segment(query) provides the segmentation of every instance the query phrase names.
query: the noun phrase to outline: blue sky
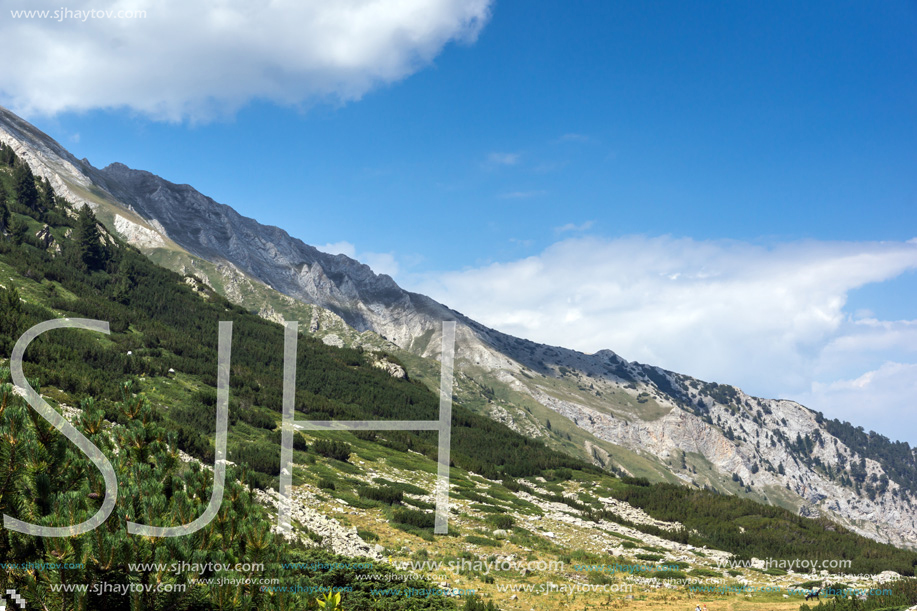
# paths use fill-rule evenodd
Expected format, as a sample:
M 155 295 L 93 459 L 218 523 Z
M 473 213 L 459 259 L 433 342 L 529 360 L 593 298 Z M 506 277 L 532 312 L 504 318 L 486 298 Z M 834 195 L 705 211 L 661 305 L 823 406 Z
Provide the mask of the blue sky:
M 19 111 L 78 155 L 100 167 L 117 160 L 196 187 L 218 201 L 330 251 L 345 252 L 483 322 L 514 334 L 588 351 L 607 347 L 631 358 L 742 387 L 756 394 L 791 398 L 881 432 L 917 443 L 917 276 L 917 6 L 913 2 L 735 3 L 513 2 L 414 0 L 420 12 L 357 20 L 358 8 L 341 8 L 336 37 L 310 48 L 308 41 L 324 37 L 311 14 L 248 13 L 241 2 L 224 14 L 204 3 L 189 11 L 176 2 L 148 3 L 147 19 L 74 22 L 4 20 L 1 33 L 24 44 L 70 45 L 0 69 L 0 103 Z M 174 57 L 153 44 L 164 30 L 176 44 Z M 73 55 L 62 68 L 50 60 Z

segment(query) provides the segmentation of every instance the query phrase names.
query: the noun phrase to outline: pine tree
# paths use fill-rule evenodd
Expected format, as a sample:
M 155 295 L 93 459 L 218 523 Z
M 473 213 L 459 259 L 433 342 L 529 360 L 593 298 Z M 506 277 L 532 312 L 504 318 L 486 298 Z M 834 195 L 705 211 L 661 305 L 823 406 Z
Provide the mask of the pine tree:
M 16 157 L 14 152 L 11 147 L 5 144 L 0 144 L 0 163 L 9 167 L 13 167 L 12 166 Z
M 15 337 L 19 335 L 22 316 L 22 308 L 20 294 L 14 285 L 8 288 L 0 289 L 0 333 Z
M 6 233 L 10 225 L 10 214 L 7 202 L 8 195 L 2 183 L 0 183 L 0 233 Z
M 56 197 L 54 190 L 49 181 L 46 178 L 42 180 L 42 192 L 40 200 L 41 208 L 45 210 L 50 210 L 55 207 Z
M 16 187 L 16 195 L 20 204 L 34 210 L 38 210 L 39 198 L 39 193 L 35 185 L 35 179 L 28 165 L 24 163 L 20 163 L 14 172 L 14 179 Z
M 81 262 L 90 270 L 97 270 L 101 268 L 105 259 L 105 250 L 101 243 L 101 235 L 98 228 L 96 219 L 89 206 L 83 206 L 80 210 L 77 221 L 77 241 Z
M 27 227 L 25 222 L 14 217 L 9 220 L 7 231 L 13 243 L 18 245 L 22 243 L 25 238 Z

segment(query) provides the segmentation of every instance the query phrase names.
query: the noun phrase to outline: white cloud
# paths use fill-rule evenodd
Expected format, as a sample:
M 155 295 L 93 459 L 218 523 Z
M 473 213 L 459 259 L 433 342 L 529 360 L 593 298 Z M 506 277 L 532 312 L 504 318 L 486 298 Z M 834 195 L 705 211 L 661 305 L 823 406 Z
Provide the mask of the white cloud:
M 351 258 L 356 258 L 356 248 L 351 242 L 344 241 L 334 243 L 330 243 L 323 245 L 317 245 L 315 248 L 325 253 L 334 255 L 341 254 L 345 255 Z
M 590 229 L 594 225 L 594 221 L 590 220 L 582 223 L 578 225 L 573 223 L 569 223 L 555 228 L 555 231 L 560 232 L 567 232 L 571 231 L 576 232 L 586 231 Z
M 869 359 L 871 363 L 875 364 L 876 355 L 894 355 L 894 358 L 917 358 L 917 321 L 912 320 L 890 321 L 882 321 L 871 317 L 847 321 L 841 332 L 824 347 L 821 355 L 823 367 L 828 370 L 835 369 L 843 363 L 847 363 L 856 358 Z
M 559 241 L 538 255 L 515 261 L 425 277 L 412 286 L 494 328 L 533 340 L 592 352 L 607 347 L 626 357 L 710 380 L 734 384 L 761 396 L 812 399 L 813 383 L 855 378 L 870 370 L 877 370 L 890 355 L 903 361 L 917 362 L 917 321 L 853 320 L 844 309 L 848 292 L 865 284 L 885 281 L 917 267 L 917 242 L 898 243 L 797 242 L 767 247 L 732 241 L 714 241 L 636 236 L 610 240 L 588 237 Z M 909 433 L 917 441 L 917 413 Z M 816 405 L 828 414 L 832 411 L 821 398 Z
M 379 253 L 367 252 L 360 255 L 360 260 L 364 262 L 368 265 L 378 274 L 386 274 L 393 277 L 397 276 L 400 270 L 400 267 L 393 253 Z
M 178 0 L 75 0 L 67 4 L 67 10 L 146 11 L 143 19 L 65 19 L 11 18 L 8 12 L 0 22 L 0 39 L 15 56 L 0 66 L 0 99 L 15 111 L 27 114 L 125 107 L 160 120 L 203 120 L 229 115 L 255 98 L 295 105 L 326 99 L 336 102 L 356 100 L 375 86 L 400 80 L 427 65 L 451 41 L 472 42 L 489 17 L 492 0 L 313 0 L 270 2 L 246 0 L 206 0 L 191 3 Z M 4 10 L 35 9 L 34 3 L 23 0 L 4 3 Z
M 917 395 L 917 363 L 901 363 L 891 361 L 883 363 L 878 369 L 869 371 L 853 379 L 843 379 L 828 383 L 813 383 L 811 391 L 800 397 L 809 407 L 863 427 L 867 431 L 874 430 L 893 439 L 902 440 L 909 436 L 909 441 L 914 441 L 917 430 L 917 407 L 914 400 Z
M 394 254 L 392 253 L 358 252 L 354 244 L 346 241 L 339 242 L 316 246 L 317 249 L 323 252 L 334 255 L 341 254 L 366 264 L 377 274 L 386 274 L 393 277 L 397 276 L 400 270 L 400 266 Z

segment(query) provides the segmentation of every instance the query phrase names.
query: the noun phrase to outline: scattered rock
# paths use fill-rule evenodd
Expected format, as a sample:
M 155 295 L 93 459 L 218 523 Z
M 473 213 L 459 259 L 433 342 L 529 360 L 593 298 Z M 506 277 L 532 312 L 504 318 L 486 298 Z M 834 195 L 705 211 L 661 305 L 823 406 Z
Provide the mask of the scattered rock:
M 881 573 L 875 576 L 875 581 L 879 583 L 883 583 L 891 581 L 895 581 L 901 579 L 901 575 L 894 571 L 888 570 Z
M 46 249 L 49 249 L 55 242 L 53 235 L 51 233 L 49 225 L 44 224 L 42 228 L 37 232 L 36 232 L 35 236 L 41 246 Z M 58 245 L 58 250 L 60 249 Z
M 323 343 L 327 345 L 337 347 L 339 348 L 344 346 L 343 340 L 336 334 L 328 334 L 322 338 Z
M 291 521 L 299 524 L 322 538 L 322 546 L 337 554 L 349 557 L 368 557 L 378 560 L 383 559 L 378 545 L 371 545 L 362 540 L 357 534 L 356 529 L 344 527 L 335 519 L 322 513 L 312 506 L 325 504 L 312 493 L 302 488 L 294 488 L 291 497 Z M 278 508 L 281 502 L 279 493 L 275 490 L 263 491 L 257 489 L 253 491 L 257 500 L 263 504 Z M 275 524 L 271 531 L 288 537 L 290 533 L 282 533 Z M 315 545 L 310 539 L 304 543 Z
M 383 370 L 393 377 L 399 379 L 404 379 L 406 376 L 406 372 L 403 367 L 384 358 L 384 356 L 373 360 L 372 365 L 375 367 Z

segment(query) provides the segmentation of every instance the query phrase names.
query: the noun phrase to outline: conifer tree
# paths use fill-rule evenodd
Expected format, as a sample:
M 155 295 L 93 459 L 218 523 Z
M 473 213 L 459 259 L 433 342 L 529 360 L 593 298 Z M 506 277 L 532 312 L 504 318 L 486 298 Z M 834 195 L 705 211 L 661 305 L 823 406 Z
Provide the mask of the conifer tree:
M 42 181 L 42 192 L 40 200 L 40 207 L 45 210 L 50 210 L 55 207 L 56 197 L 54 190 L 49 181 L 45 177 Z
M 2 183 L 0 183 L 0 233 L 5 233 L 8 231 L 10 223 L 10 214 L 7 202 L 8 195 Z
M 35 179 L 27 163 L 19 163 L 14 172 L 14 179 L 16 187 L 16 195 L 19 203 L 33 210 L 38 210 L 39 198 L 39 194 L 35 184 Z
M 15 154 L 11 147 L 5 144 L 0 144 L 0 163 L 1 163 L 9 167 L 12 167 L 15 158 Z
M 14 217 L 9 220 L 7 231 L 13 243 L 17 245 L 21 244 L 25 238 L 25 236 L 27 229 L 27 225 L 22 221 Z
M 96 219 L 89 206 L 84 206 L 80 209 L 77 221 L 78 225 L 77 237 L 80 259 L 87 269 L 92 270 L 100 269 L 104 263 L 105 257 L 105 250 L 101 243 L 101 235 L 98 228 Z
M 20 328 L 20 322 L 22 318 L 22 307 L 19 293 L 15 286 L 11 286 L 8 288 L 0 289 L 0 333 L 7 335 L 14 336 L 18 335 Z

